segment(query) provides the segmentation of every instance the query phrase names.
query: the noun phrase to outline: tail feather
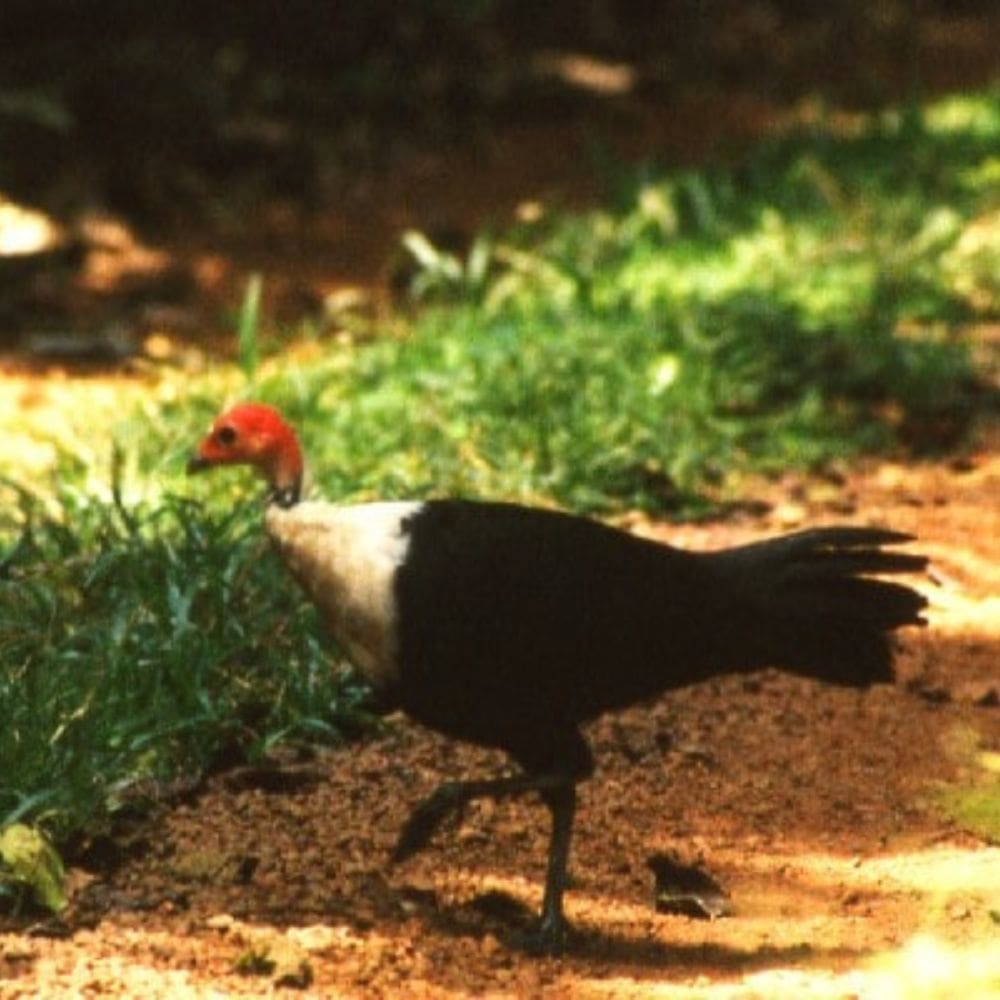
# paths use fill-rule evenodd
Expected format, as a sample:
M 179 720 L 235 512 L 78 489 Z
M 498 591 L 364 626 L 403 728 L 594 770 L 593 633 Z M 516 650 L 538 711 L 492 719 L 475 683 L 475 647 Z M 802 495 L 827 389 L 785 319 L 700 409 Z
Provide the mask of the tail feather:
M 883 546 L 903 544 L 917 540 L 914 535 L 889 529 L 853 526 L 833 526 L 800 531 L 743 545 L 726 551 L 730 553 L 759 553 L 766 552 L 771 555 L 811 552 L 835 549 L 842 550 L 865 546 L 879 548 Z
M 717 553 L 753 608 L 752 640 L 761 662 L 835 683 L 859 686 L 892 679 L 890 634 L 903 626 L 926 624 L 922 613 L 927 600 L 911 586 L 877 577 L 903 573 L 918 573 L 926 568 L 927 559 L 920 555 L 885 550 L 881 547 L 912 541 L 912 536 L 884 529 L 836 527 L 810 530 Z
M 811 616 L 820 614 L 834 617 L 847 616 L 862 620 L 881 623 L 884 628 L 890 629 L 909 624 L 921 624 L 923 619 L 920 613 L 926 605 L 926 599 L 911 587 L 891 581 L 861 576 L 844 576 L 810 580 L 804 584 L 797 584 L 793 593 L 778 592 L 781 598 L 784 612 L 793 617 Z
M 806 554 L 802 560 L 790 564 L 787 569 L 789 579 L 804 582 L 829 580 L 866 574 L 918 573 L 925 569 L 928 561 L 925 557 L 908 553 L 886 552 L 879 549 L 864 549 L 855 551 L 825 550 Z

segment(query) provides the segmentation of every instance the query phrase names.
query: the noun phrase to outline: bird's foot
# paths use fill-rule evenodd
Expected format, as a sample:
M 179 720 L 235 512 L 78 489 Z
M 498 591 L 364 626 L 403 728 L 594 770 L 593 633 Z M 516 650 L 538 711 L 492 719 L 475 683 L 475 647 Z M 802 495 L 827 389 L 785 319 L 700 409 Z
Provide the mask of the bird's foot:
M 544 917 L 531 928 L 520 933 L 516 936 L 513 943 L 527 954 L 536 957 L 556 956 L 565 952 L 571 933 L 571 927 L 560 914 L 558 917 Z
M 392 855 L 392 862 L 397 863 L 402 862 L 425 848 L 441 824 L 452 814 L 460 815 L 469 798 L 466 786 L 461 783 L 444 783 L 412 810 L 400 833 Z

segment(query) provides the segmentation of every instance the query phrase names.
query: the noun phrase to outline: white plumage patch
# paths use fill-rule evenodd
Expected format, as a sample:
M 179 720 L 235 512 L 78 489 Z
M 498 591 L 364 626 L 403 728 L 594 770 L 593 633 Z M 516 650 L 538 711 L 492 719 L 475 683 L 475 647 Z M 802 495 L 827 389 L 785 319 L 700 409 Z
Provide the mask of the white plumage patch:
M 286 509 L 273 505 L 268 508 L 264 524 L 295 577 L 322 613 L 329 629 L 370 683 L 377 688 L 389 687 L 398 679 L 397 648 L 397 611 L 394 590 L 395 571 L 405 561 L 410 537 L 402 531 L 403 522 L 421 508 L 420 502 L 384 502 L 347 506 L 318 502 L 303 502 Z

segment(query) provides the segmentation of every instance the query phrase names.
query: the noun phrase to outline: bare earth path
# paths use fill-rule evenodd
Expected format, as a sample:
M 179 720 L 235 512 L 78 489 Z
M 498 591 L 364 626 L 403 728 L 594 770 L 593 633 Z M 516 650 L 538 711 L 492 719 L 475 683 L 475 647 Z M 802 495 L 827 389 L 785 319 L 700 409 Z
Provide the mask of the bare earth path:
M 873 465 L 836 482 L 789 481 L 760 486 L 769 514 L 679 527 L 637 521 L 630 527 L 685 545 L 707 548 L 805 524 L 847 520 L 913 530 L 934 560 L 936 580 L 922 583 L 933 600 L 930 630 L 906 637 L 897 684 L 862 693 L 834 690 L 773 674 L 714 682 L 600 722 L 592 731 L 600 768 L 582 796 L 567 912 L 578 930 L 564 957 L 532 959 L 510 943 L 539 902 L 546 830 L 544 811 L 532 803 L 477 806 L 419 857 L 393 871 L 386 858 L 407 807 L 444 777 L 495 771 L 501 759 L 451 744 L 396 718 L 381 737 L 309 760 L 288 762 L 276 773 L 244 771 L 216 776 L 202 794 L 166 812 L 138 834 L 132 853 L 110 874 L 72 873 L 77 888 L 64 937 L 16 933 L 0 934 L 0 998 L 45 996 L 588 997 L 694 998 L 1000 996 L 1000 851 L 948 820 L 934 803 L 941 782 L 985 776 L 973 762 L 975 749 L 1000 751 L 1000 450 L 990 446 L 952 467 Z M 733 912 L 712 922 L 656 912 L 648 858 L 658 852 L 701 867 L 726 887 Z

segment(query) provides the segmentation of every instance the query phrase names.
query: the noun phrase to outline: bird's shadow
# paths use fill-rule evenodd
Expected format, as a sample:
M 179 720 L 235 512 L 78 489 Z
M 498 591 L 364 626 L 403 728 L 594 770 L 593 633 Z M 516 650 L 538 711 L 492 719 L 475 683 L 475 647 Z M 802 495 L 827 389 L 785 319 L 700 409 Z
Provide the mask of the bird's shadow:
M 572 925 L 557 955 L 560 959 L 585 963 L 617 963 L 653 968 L 694 969 L 707 966 L 735 974 L 822 958 L 860 958 L 870 953 L 866 950 L 842 948 L 819 948 L 804 943 L 786 946 L 764 945 L 747 949 L 715 943 L 668 943 L 647 937 L 610 932 L 591 925 Z M 403 886 L 400 891 L 429 927 L 438 933 L 459 938 L 481 939 L 491 933 L 506 950 L 530 957 L 537 957 L 536 910 L 502 890 L 489 890 L 461 903 L 442 902 L 433 890 Z

